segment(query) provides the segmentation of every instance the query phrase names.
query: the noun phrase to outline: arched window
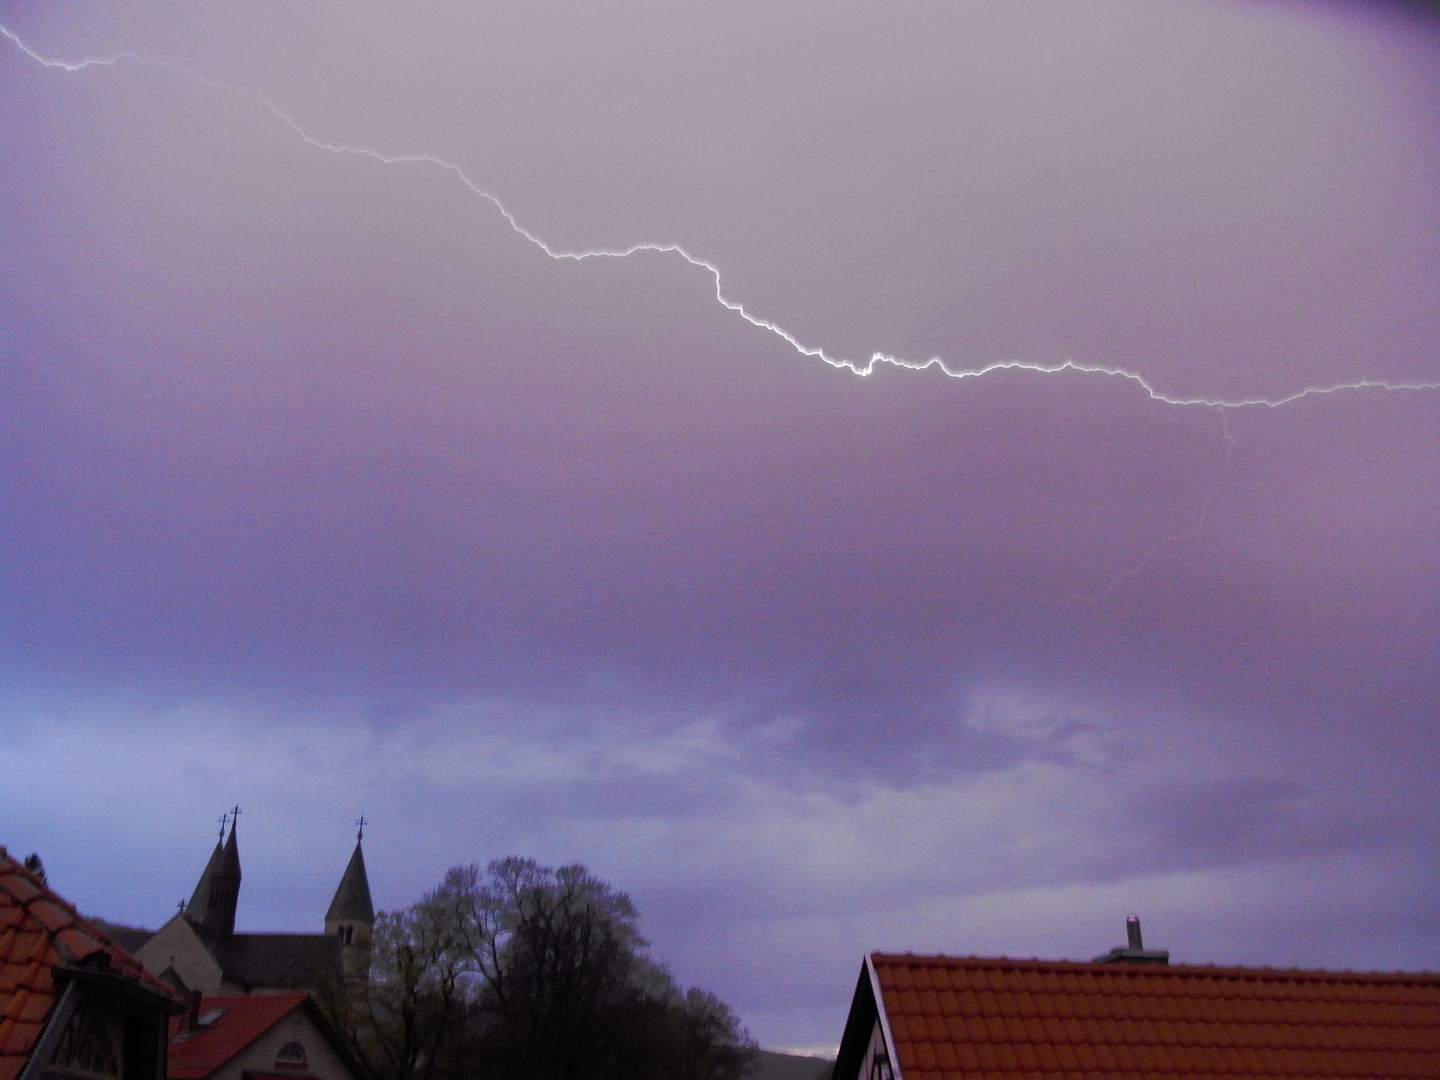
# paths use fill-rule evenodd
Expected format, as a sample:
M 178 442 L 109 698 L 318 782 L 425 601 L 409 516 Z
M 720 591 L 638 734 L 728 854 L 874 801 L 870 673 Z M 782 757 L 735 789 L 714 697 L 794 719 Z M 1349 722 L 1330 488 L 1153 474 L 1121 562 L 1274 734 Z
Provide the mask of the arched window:
M 304 1068 L 307 1063 L 306 1053 L 302 1044 L 298 1042 L 293 1041 L 285 1044 L 278 1050 L 275 1062 L 276 1067 L 293 1068 Z
M 110 1080 L 122 1075 L 122 1035 L 119 1021 L 112 1017 L 94 1012 L 82 1006 L 74 1015 L 67 1026 L 50 1065 L 50 1070 L 89 1080 Z

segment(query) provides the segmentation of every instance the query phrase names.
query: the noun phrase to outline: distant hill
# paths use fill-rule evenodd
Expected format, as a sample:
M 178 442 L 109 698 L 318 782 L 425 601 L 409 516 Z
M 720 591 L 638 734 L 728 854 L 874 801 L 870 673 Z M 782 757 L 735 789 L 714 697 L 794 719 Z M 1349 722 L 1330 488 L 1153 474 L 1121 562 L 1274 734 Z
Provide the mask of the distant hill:
M 132 954 L 154 935 L 155 931 L 111 922 L 94 916 L 87 916 L 88 920 L 124 950 Z
M 751 1071 L 747 1075 L 747 1080 L 829 1080 L 835 1062 L 820 1058 L 760 1050 Z

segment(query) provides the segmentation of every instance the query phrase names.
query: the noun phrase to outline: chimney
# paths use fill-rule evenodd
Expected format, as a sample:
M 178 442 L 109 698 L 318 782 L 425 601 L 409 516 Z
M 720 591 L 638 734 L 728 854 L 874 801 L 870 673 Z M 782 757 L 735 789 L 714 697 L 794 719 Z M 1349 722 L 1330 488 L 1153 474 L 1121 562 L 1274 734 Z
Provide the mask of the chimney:
M 1143 951 L 1143 945 L 1140 920 L 1137 916 L 1129 916 L 1126 920 L 1126 926 L 1129 950 Z
M 1127 945 L 1114 948 L 1108 953 L 1094 958 L 1093 963 L 1169 964 L 1169 950 L 1148 950 L 1144 948 L 1139 916 L 1130 916 L 1126 919 Z

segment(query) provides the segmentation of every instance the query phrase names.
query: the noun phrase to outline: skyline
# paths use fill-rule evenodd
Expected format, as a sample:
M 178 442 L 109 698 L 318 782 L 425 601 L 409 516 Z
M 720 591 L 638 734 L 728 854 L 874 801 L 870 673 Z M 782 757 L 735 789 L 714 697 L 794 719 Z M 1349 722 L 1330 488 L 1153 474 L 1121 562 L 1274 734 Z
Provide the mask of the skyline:
M 196 14 L 166 3 L 51 13 L 0 3 L 3 191 L 0 599 L 5 846 L 43 854 L 57 888 L 90 915 L 157 926 L 204 865 L 212 801 L 247 808 L 245 928 L 304 930 L 345 863 L 349 822 L 364 812 L 377 905 L 408 905 L 451 865 L 517 854 L 583 864 L 636 898 L 645 931 L 680 982 L 717 991 L 767 1047 L 825 1047 L 838 1038 L 856 960 L 869 948 L 1086 958 L 1108 950 L 1129 913 L 1175 961 L 1432 968 L 1440 963 L 1435 867 L 1437 414 L 1440 259 L 1440 45 L 1428 16 L 1350 4 L 910 4 L 883 21 L 859 5 L 584 7 L 255 10 Z

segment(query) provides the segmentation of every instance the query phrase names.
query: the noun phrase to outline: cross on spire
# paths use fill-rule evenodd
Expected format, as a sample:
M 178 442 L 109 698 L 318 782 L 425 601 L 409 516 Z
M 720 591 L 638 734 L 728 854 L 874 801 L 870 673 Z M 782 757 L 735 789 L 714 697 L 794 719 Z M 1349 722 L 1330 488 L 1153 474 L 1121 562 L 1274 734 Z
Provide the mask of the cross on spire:
M 229 819 L 228 811 L 226 814 L 222 814 L 222 816 L 219 820 L 220 824 L 219 837 L 223 842 L 226 825 Z
M 230 810 L 232 834 L 233 833 L 235 824 L 238 823 L 238 817 L 241 812 L 241 808 L 237 805 Z
M 357 842 L 363 839 L 363 828 L 367 823 L 362 812 L 362 817 L 354 823 L 358 826 L 357 837 Z

